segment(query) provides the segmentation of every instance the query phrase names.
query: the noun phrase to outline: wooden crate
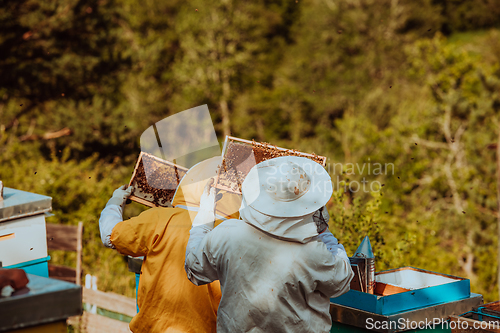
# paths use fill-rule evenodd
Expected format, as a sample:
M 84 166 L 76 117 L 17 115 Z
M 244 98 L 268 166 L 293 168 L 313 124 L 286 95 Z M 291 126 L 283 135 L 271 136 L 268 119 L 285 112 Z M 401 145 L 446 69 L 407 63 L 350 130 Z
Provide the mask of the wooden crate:
M 453 333 L 472 333 L 470 332 L 479 333 L 500 333 L 500 301 L 496 301 L 490 303 L 484 304 L 460 316 L 449 316 L 451 332 Z
M 75 332 L 84 333 L 99 333 L 103 332 L 110 333 L 130 333 L 129 323 L 94 313 L 84 311 L 82 315 L 68 318 L 67 323 L 72 326 Z M 83 302 L 118 314 L 122 314 L 128 317 L 134 317 L 137 313 L 135 299 L 110 292 L 106 292 L 84 288 L 82 290 Z
M 278 147 L 270 144 L 252 141 L 230 136 L 226 136 L 223 151 L 223 160 L 215 181 L 216 188 L 236 193 L 241 193 L 241 185 L 251 168 L 257 164 L 266 160 L 282 156 L 298 156 L 308 158 L 326 167 L 326 157 L 308 153 L 301 152 L 296 150 Z
M 128 199 L 145 205 L 151 207 L 171 207 L 171 201 L 176 189 L 182 178 L 186 173 L 188 169 L 144 152 L 141 152 L 136 163 L 129 185 L 134 187 L 132 194 Z M 150 175 L 146 180 L 146 173 Z

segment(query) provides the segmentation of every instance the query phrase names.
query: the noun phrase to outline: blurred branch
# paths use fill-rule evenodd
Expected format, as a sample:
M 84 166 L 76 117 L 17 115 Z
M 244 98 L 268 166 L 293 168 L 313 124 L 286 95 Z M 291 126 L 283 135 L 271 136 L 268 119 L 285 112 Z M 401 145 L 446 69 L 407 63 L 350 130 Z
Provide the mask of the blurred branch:
M 451 127 L 450 125 L 451 121 L 452 107 L 450 106 L 446 106 L 448 107 L 445 107 L 444 119 L 442 128 L 446 139 L 449 144 L 452 140 L 451 133 Z
M 447 149 L 449 153 L 446 158 L 446 162 L 443 164 L 443 168 L 448 184 L 453 196 L 453 204 L 458 213 L 463 211 L 464 204 L 460 198 L 457 185 L 452 172 L 452 165 L 455 164 L 456 168 L 461 169 L 465 164 L 464 160 L 465 158 L 463 146 L 459 144 L 461 137 L 465 131 L 465 126 L 461 124 L 453 137 L 451 133 L 451 123 L 452 107 L 446 107 L 442 127 L 442 131 L 446 139 L 447 143 L 432 141 L 421 139 L 416 135 L 413 135 L 411 139 L 416 143 L 428 148 L 435 149 Z
M 462 135 L 465 131 L 465 125 L 464 127 L 462 123 L 457 130 L 454 137 L 449 143 L 451 149 L 455 151 L 456 153 L 456 165 L 458 169 L 461 169 L 465 163 L 465 150 L 463 146 L 462 144 L 461 146 L 460 140 Z M 456 142 L 456 144 L 453 143 Z
M 17 123 L 19 118 L 24 115 L 27 114 L 33 110 L 35 106 L 33 104 L 29 106 L 17 113 L 11 121 L 5 126 L 4 130 L 7 131 L 11 128 Z
M 451 166 L 454 157 L 454 153 L 451 151 L 448 155 L 446 162 L 443 167 L 446 176 L 448 181 L 448 184 L 451 190 L 453 197 L 453 201 L 456 209 L 458 213 L 462 212 L 463 210 L 462 204 L 459 195 L 455 180 L 452 173 Z
M 117 20 L 117 22 L 123 30 L 124 31 L 123 35 L 130 41 L 131 46 L 133 50 L 137 51 L 141 50 L 136 40 L 134 32 L 130 27 L 128 23 L 124 20 Z
M 459 153 L 459 140 L 464 131 L 462 124 L 455 133 L 460 137 L 457 138 L 457 144 L 454 144 L 455 140 L 451 135 L 451 125 L 452 107 L 450 106 L 445 107 L 445 111 L 442 129 L 448 143 L 449 149 L 450 150 L 443 168 L 447 177 L 448 183 L 453 195 L 453 201 L 456 209 L 458 213 L 463 212 L 463 204 L 460 198 L 455 180 L 453 176 L 452 169 L 452 165 L 455 158 Z M 456 161 L 457 167 L 462 167 L 462 161 Z
M 28 40 L 33 37 L 34 38 L 38 38 L 37 33 L 45 28 L 55 21 L 56 21 L 70 12 L 70 4 L 66 4 L 66 6 L 56 14 L 52 16 L 47 17 L 46 19 L 39 22 L 30 30 L 24 33 L 22 38 L 24 39 L 22 40 Z
M 475 257 L 472 251 L 474 247 L 473 235 L 473 231 L 470 229 L 467 234 L 467 241 L 466 246 L 462 246 L 466 252 L 464 258 L 458 260 L 458 263 L 466 274 L 466 275 L 471 280 L 471 284 L 477 280 L 477 276 L 473 269 L 474 261 Z
M 449 148 L 448 144 L 444 143 L 431 141 L 419 138 L 417 135 L 413 135 L 409 141 L 419 144 L 428 148 L 437 149 L 449 149 Z
M 68 136 L 72 134 L 72 130 L 67 127 L 55 132 L 48 132 L 44 134 L 41 136 L 33 134 L 29 134 L 19 137 L 20 142 L 25 141 L 34 141 L 42 139 L 45 140 L 49 140 L 65 136 Z
M 477 279 L 477 275 L 476 275 L 473 270 L 473 266 L 475 255 L 471 252 L 470 252 L 466 254 L 465 258 L 461 259 L 458 260 L 458 263 L 469 279 L 473 281 L 470 283 L 472 283 Z
M 497 218 L 499 217 L 499 213 L 496 211 L 478 205 L 474 207 L 481 212 L 481 213 L 489 215 Z

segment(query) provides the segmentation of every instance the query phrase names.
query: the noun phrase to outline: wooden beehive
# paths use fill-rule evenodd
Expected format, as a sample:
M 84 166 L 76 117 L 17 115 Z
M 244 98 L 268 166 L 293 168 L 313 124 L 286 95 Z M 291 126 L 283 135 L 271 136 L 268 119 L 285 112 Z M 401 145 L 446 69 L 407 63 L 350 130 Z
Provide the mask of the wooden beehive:
M 472 310 L 460 315 L 457 314 L 449 316 L 451 332 L 454 333 L 482 332 L 487 333 L 500 333 L 500 301 L 496 301 L 494 302 L 485 304 L 473 308 Z
M 186 173 L 188 169 L 144 152 L 141 152 L 138 159 L 128 186 L 133 186 L 132 194 L 128 199 L 145 205 L 151 207 L 171 207 L 171 202 L 175 193 L 176 189 L 182 178 Z M 150 176 L 146 177 L 146 172 Z
M 282 148 L 265 143 L 251 141 L 229 136 L 226 136 L 223 151 L 223 158 L 222 165 L 215 180 L 215 187 L 224 190 L 236 193 L 241 193 L 241 185 L 251 168 L 260 162 L 274 158 L 284 156 L 299 156 L 308 158 L 324 166 L 326 165 L 326 157 L 302 152 L 295 150 Z

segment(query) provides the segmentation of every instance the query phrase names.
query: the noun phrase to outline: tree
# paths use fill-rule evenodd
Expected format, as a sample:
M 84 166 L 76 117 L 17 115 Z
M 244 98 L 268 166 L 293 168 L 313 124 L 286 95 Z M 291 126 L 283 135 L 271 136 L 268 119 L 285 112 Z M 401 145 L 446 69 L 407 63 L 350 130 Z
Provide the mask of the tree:
M 85 120 L 88 129 L 100 125 L 91 122 L 96 115 L 89 115 L 86 109 L 93 103 L 98 103 L 100 108 L 116 104 L 116 94 L 119 88 L 117 84 L 121 71 L 128 67 L 130 61 L 123 53 L 123 44 L 120 44 L 119 27 L 115 22 L 121 18 L 116 10 L 117 4 L 114 0 L 56 1 L 43 2 L 28 0 L 12 2 L 3 0 L 0 4 L 0 26 L 3 33 L 0 42 L 0 101 L 2 130 L 15 136 L 38 134 L 41 138 L 45 132 L 54 132 L 68 127 L 78 141 L 83 142 L 91 141 L 91 137 L 85 129 L 81 121 Z M 77 116 L 82 113 L 87 115 L 83 119 Z
M 406 76 L 401 77 L 396 93 L 384 96 L 378 103 L 392 105 L 388 126 L 382 129 L 364 121 L 363 116 L 370 104 L 360 103 L 359 110 L 360 115 L 352 114 L 337 122 L 337 126 L 346 140 L 354 162 L 382 161 L 394 163 L 395 174 L 385 174 L 377 177 L 385 184 L 381 210 L 389 214 L 382 215 L 379 223 L 385 225 L 386 254 L 400 241 L 407 239 L 411 242 L 403 250 L 402 263 L 456 275 L 464 275 L 470 279 L 473 290 L 483 293 L 488 300 L 492 298 L 497 267 L 491 265 L 491 257 L 495 258 L 496 246 L 495 232 L 497 212 L 496 201 L 491 194 L 496 192 L 495 155 L 485 147 L 497 139 L 497 122 L 500 100 L 498 89 L 500 83 L 497 66 L 480 60 L 481 56 L 472 54 L 447 42 L 439 34 L 433 40 L 421 39 L 407 49 Z M 388 258 L 392 266 L 397 262 L 396 258 Z M 490 43 L 495 46 L 495 36 L 491 35 Z
M 290 38 L 289 31 L 294 18 L 298 13 L 296 5 L 286 1 L 255 2 L 236 1 L 208 2 L 196 1 L 184 6 L 177 17 L 176 30 L 179 36 L 180 50 L 173 67 L 176 89 L 176 93 L 172 101 L 176 106 L 185 105 L 181 109 L 206 102 L 215 115 L 215 124 L 222 124 L 217 129 L 223 136 L 231 134 L 231 124 L 232 102 L 235 97 L 252 87 L 257 85 L 260 80 L 264 82 L 271 75 L 272 67 L 281 58 L 283 46 Z

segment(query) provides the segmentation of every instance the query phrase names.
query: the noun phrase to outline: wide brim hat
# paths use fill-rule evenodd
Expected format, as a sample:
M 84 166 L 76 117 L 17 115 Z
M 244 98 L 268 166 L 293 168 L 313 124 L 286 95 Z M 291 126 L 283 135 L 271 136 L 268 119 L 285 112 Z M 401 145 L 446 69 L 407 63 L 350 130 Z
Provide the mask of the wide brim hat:
M 323 166 L 305 157 L 289 156 L 284 156 L 261 162 L 253 167 L 246 177 L 242 185 L 242 194 L 246 204 L 256 210 L 267 215 L 279 217 L 293 217 L 311 214 L 326 204 L 332 196 L 333 191 L 331 178 Z

